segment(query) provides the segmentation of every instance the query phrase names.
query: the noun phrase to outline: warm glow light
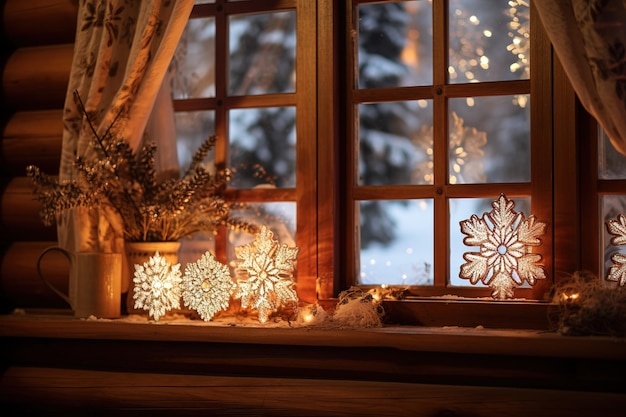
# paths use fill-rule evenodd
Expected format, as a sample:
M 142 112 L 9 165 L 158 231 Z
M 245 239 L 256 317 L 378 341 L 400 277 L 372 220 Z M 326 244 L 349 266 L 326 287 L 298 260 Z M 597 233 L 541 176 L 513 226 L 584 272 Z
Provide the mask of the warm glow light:
M 579 297 L 579 293 L 568 294 L 564 293 L 561 295 L 564 301 L 574 301 L 578 299 Z
M 142 265 L 134 264 L 135 271 L 133 280 L 134 286 L 134 308 L 146 310 L 153 319 L 157 321 L 169 311 L 173 309 L 179 309 L 181 295 L 180 284 L 182 280 L 182 276 L 180 270 L 180 264 L 171 265 L 168 261 L 157 252 Z
M 500 299 L 512 298 L 514 289 L 526 282 L 530 285 L 534 285 L 537 279 L 546 279 L 545 271 L 543 266 L 540 262 L 542 258 L 539 254 L 531 253 L 531 248 L 542 245 L 539 236 L 544 235 L 546 223 L 537 221 L 533 215 L 526 218 L 523 213 L 519 213 L 514 210 L 515 203 L 502 195 L 492 203 L 493 209 L 479 217 L 473 214 L 470 219 L 460 222 L 461 232 L 466 235 L 462 242 L 468 246 L 480 246 L 480 252 L 467 252 L 462 255 L 466 262 L 461 265 L 459 276 L 464 279 L 469 279 L 472 284 L 480 282 L 491 287 L 493 298 Z
M 225 265 L 216 260 L 212 253 L 207 250 L 198 261 L 187 263 L 181 284 L 182 296 L 184 305 L 190 309 L 197 312 L 203 320 L 208 321 L 212 319 L 218 312 L 228 309 L 232 292 L 235 290 L 236 286 L 230 275 L 230 269 Z
M 298 253 L 300 247 L 289 247 L 285 244 L 281 245 L 273 238 L 273 234 L 267 226 L 263 225 L 260 232 L 255 236 L 254 242 L 235 248 L 235 254 L 240 261 L 237 271 L 238 277 L 235 298 L 241 299 L 241 306 L 245 309 L 249 308 L 258 312 L 258 318 L 261 323 L 267 322 L 270 314 L 282 306 L 290 303 L 297 304 L 298 298 L 294 288 L 293 274 Z
M 611 256 L 611 260 L 613 263 L 610 268 L 606 280 L 617 282 L 620 287 L 626 286 L 626 255 L 623 253 L 616 253 Z M 607 222 L 606 225 L 608 232 L 612 235 L 611 242 L 612 246 L 617 246 L 626 245 L 626 216 L 619 214 L 616 218 Z

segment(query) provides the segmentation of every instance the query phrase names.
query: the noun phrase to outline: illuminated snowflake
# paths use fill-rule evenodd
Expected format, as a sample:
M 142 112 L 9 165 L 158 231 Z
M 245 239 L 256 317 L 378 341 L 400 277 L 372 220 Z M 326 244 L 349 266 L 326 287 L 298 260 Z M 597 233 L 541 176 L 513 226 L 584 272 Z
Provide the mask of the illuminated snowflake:
M 607 278 L 607 280 L 618 282 L 619 287 L 626 285 L 626 255 L 619 253 L 615 253 L 611 258 L 613 264 L 610 268 Z M 621 213 L 616 219 L 608 221 L 606 225 L 609 233 L 613 235 L 611 239 L 611 244 L 617 246 L 626 244 L 626 217 Z
M 480 183 L 485 181 L 485 175 L 482 162 L 484 153 L 482 148 L 486 145 L 487 141 L 486 133 L 475 128 L 464 126 L 464 120 L 452 111 L 449 123 L 449 151 L 450 183 Z M 420 184 L 432 184 L 434 163 L 433 156 L 433 126 L 423 126 L 420 130 L 414 133 L 412 139 L 413 143 L 418 146 L 427 157 L 417 164 L 412 174 L 414 182 Z
M 545 223 L 537 221 L 533 214 L 526 219 L 523 213 L 519 213 L 514 210 L 514 203 L 502 195 L 492 203 L 493 209 L 488 213 L 484 213 L 482 219 L 473 214 L 470 219 L 460 222 L 461 230 L 466 236 L 463 241 L 466 246 L 480 246 L 480 252 L 469 252 L 462 254 L 466 262 L 461 267 L 460 278 L 469 279 L 473 285 L 480 281 L 493 289 L 492 296 L 497 299 L 512 298 L 514 289 L 526 282 L 533 286 L 537 279 L 545 279 L 545 272 L 543 267 L 540 263 L 542 255 L 530 253 L 531 247 L 541 245 L 539 236 L 545 233 Z
M 236 286 L 231 277 L 230 272 L 228 267 L 216 260 L 212 253 L 207 251 L 197 262 L 187 264 L 181 285 L 182 295 L 183 301 L 185 306 L 198 312 L 200 316 L 203 320 L 208 321 L 219 311 L 226 310 L 229 306 L 230 297 Z
M 168 311 L 172 309 L 179 309 L 181 293 L 180 284 L 182 280 L 180 269 L 180 264 L 173 265 L 160 256 L 158 250 L 154 256 L 142 265 L 135 264 L 135 271 L 133 281 L 135 285 L 134 290 L 135 309 L 149 310 L 149 315 L 153 317 L 156 321 Z
M 261 323 L 266 322 L 270 314 L 289 302 L 297 303 L 298 299 L 294 288 L 293 273 L 299 248 L 295 247 L 291 248 L 285 244 L 281 245 L 273 239 L 273 234 L 265 225 L 255 237 L 254 242 L 235 248 L 236 257 L 241 260 L 237 272 L 242 278 L 237 280 L 237 289 L 234 297 L 241 299 L 242 307 L 258 311 L 258 318 Z

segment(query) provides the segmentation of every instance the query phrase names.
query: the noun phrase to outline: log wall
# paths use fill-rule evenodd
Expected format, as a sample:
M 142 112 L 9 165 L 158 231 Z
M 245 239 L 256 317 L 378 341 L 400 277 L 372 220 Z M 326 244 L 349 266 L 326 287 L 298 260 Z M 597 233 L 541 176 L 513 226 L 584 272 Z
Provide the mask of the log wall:
M 2 105 L 0 148 L 0 310 L 4 312 L 23 307 L 54 308 L 63 305 L 63 301 L 45 287 L 37 275 L 36 261 L 43 248 L 56 243 L 56 228 L 44 226 L 39 217 L 39 206 L 32 193 L 32 182 L 25 175 L 25 167 L 30 164 L 38 165 L 46 174 L 58 174 L 62 137 L 62 111 L 71 67 L 78 6 L 78 0 L 6 0 L 1 3 L 2 44 L 8 46 L 2 61 L 0 98 Z M 68 267 L 62 259 L 52 259 L 42 265 L 46 276 L 61 287 L 67 284 Z

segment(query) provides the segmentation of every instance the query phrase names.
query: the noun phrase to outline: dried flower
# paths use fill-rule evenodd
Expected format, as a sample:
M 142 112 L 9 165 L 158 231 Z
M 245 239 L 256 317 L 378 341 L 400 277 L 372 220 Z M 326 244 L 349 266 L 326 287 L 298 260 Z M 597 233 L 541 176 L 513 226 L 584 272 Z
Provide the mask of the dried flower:
M 234 173 L 232 169 L 219 170 L 213 174 L 204 167 L 203 162 L 215 145 L 217 139 L 214 135 L 209 137 L 196 152 L 187 171 L 179 178 L 158 179 L 155 164 L 156 145 L 152 143 L 144 145 L 136 154 L 125 140 L 113 136 L 110 129 L 101 137 L 97 135 L 81 102 L 81 106 L 94 135 L 91 145 L 95 157 L 88 159 L 77 157 L 75 162 L 76 178 L 68 181 L 60 181 L 45 174 L 37 167 L 32 165 L 27 167 L 27 175 L 33 179 L 37 200 L 43 205 L 40 214 L 45 225 L 53 225 L 58 215 L 76 207 L 101 208 L 108 206 L 118 213 L 124 222 L 124 236 L 127 241 L 175 241 L 198 232 L 214 232 L 220 225 L 252 233 L 256 231 L 254 226 L 244 221 L 231 217 L 231 209 L 238 208 L 239 204 L 225 202 L 223 192 Z

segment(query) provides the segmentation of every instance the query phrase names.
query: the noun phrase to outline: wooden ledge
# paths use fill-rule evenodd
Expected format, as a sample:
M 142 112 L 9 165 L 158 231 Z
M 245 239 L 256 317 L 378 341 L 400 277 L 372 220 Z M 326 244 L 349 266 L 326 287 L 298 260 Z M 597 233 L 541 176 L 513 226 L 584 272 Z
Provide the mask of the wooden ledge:
M 166 320 L 156 323 L 147 321 L 144 317 L 113 320 L 96 319 L 92 320 L 75 319 L 67 315 L 25 315 L 0 315 L 0 338 L 6 339 L 25 338 L 131 341 L 190 342 L 224 344 L 244 344 L 348 348 L 387 348 L 405 351 L 518 356 L 571 358 L 613 360 L 626 360 L 626 339 L 605 337 L 572 337 L 544 331 L 450 327 L 389 326 L 378 328 L 349 328 L 289 327 L 288 323 L 269 324 L 204 322 L 197 320 Z

